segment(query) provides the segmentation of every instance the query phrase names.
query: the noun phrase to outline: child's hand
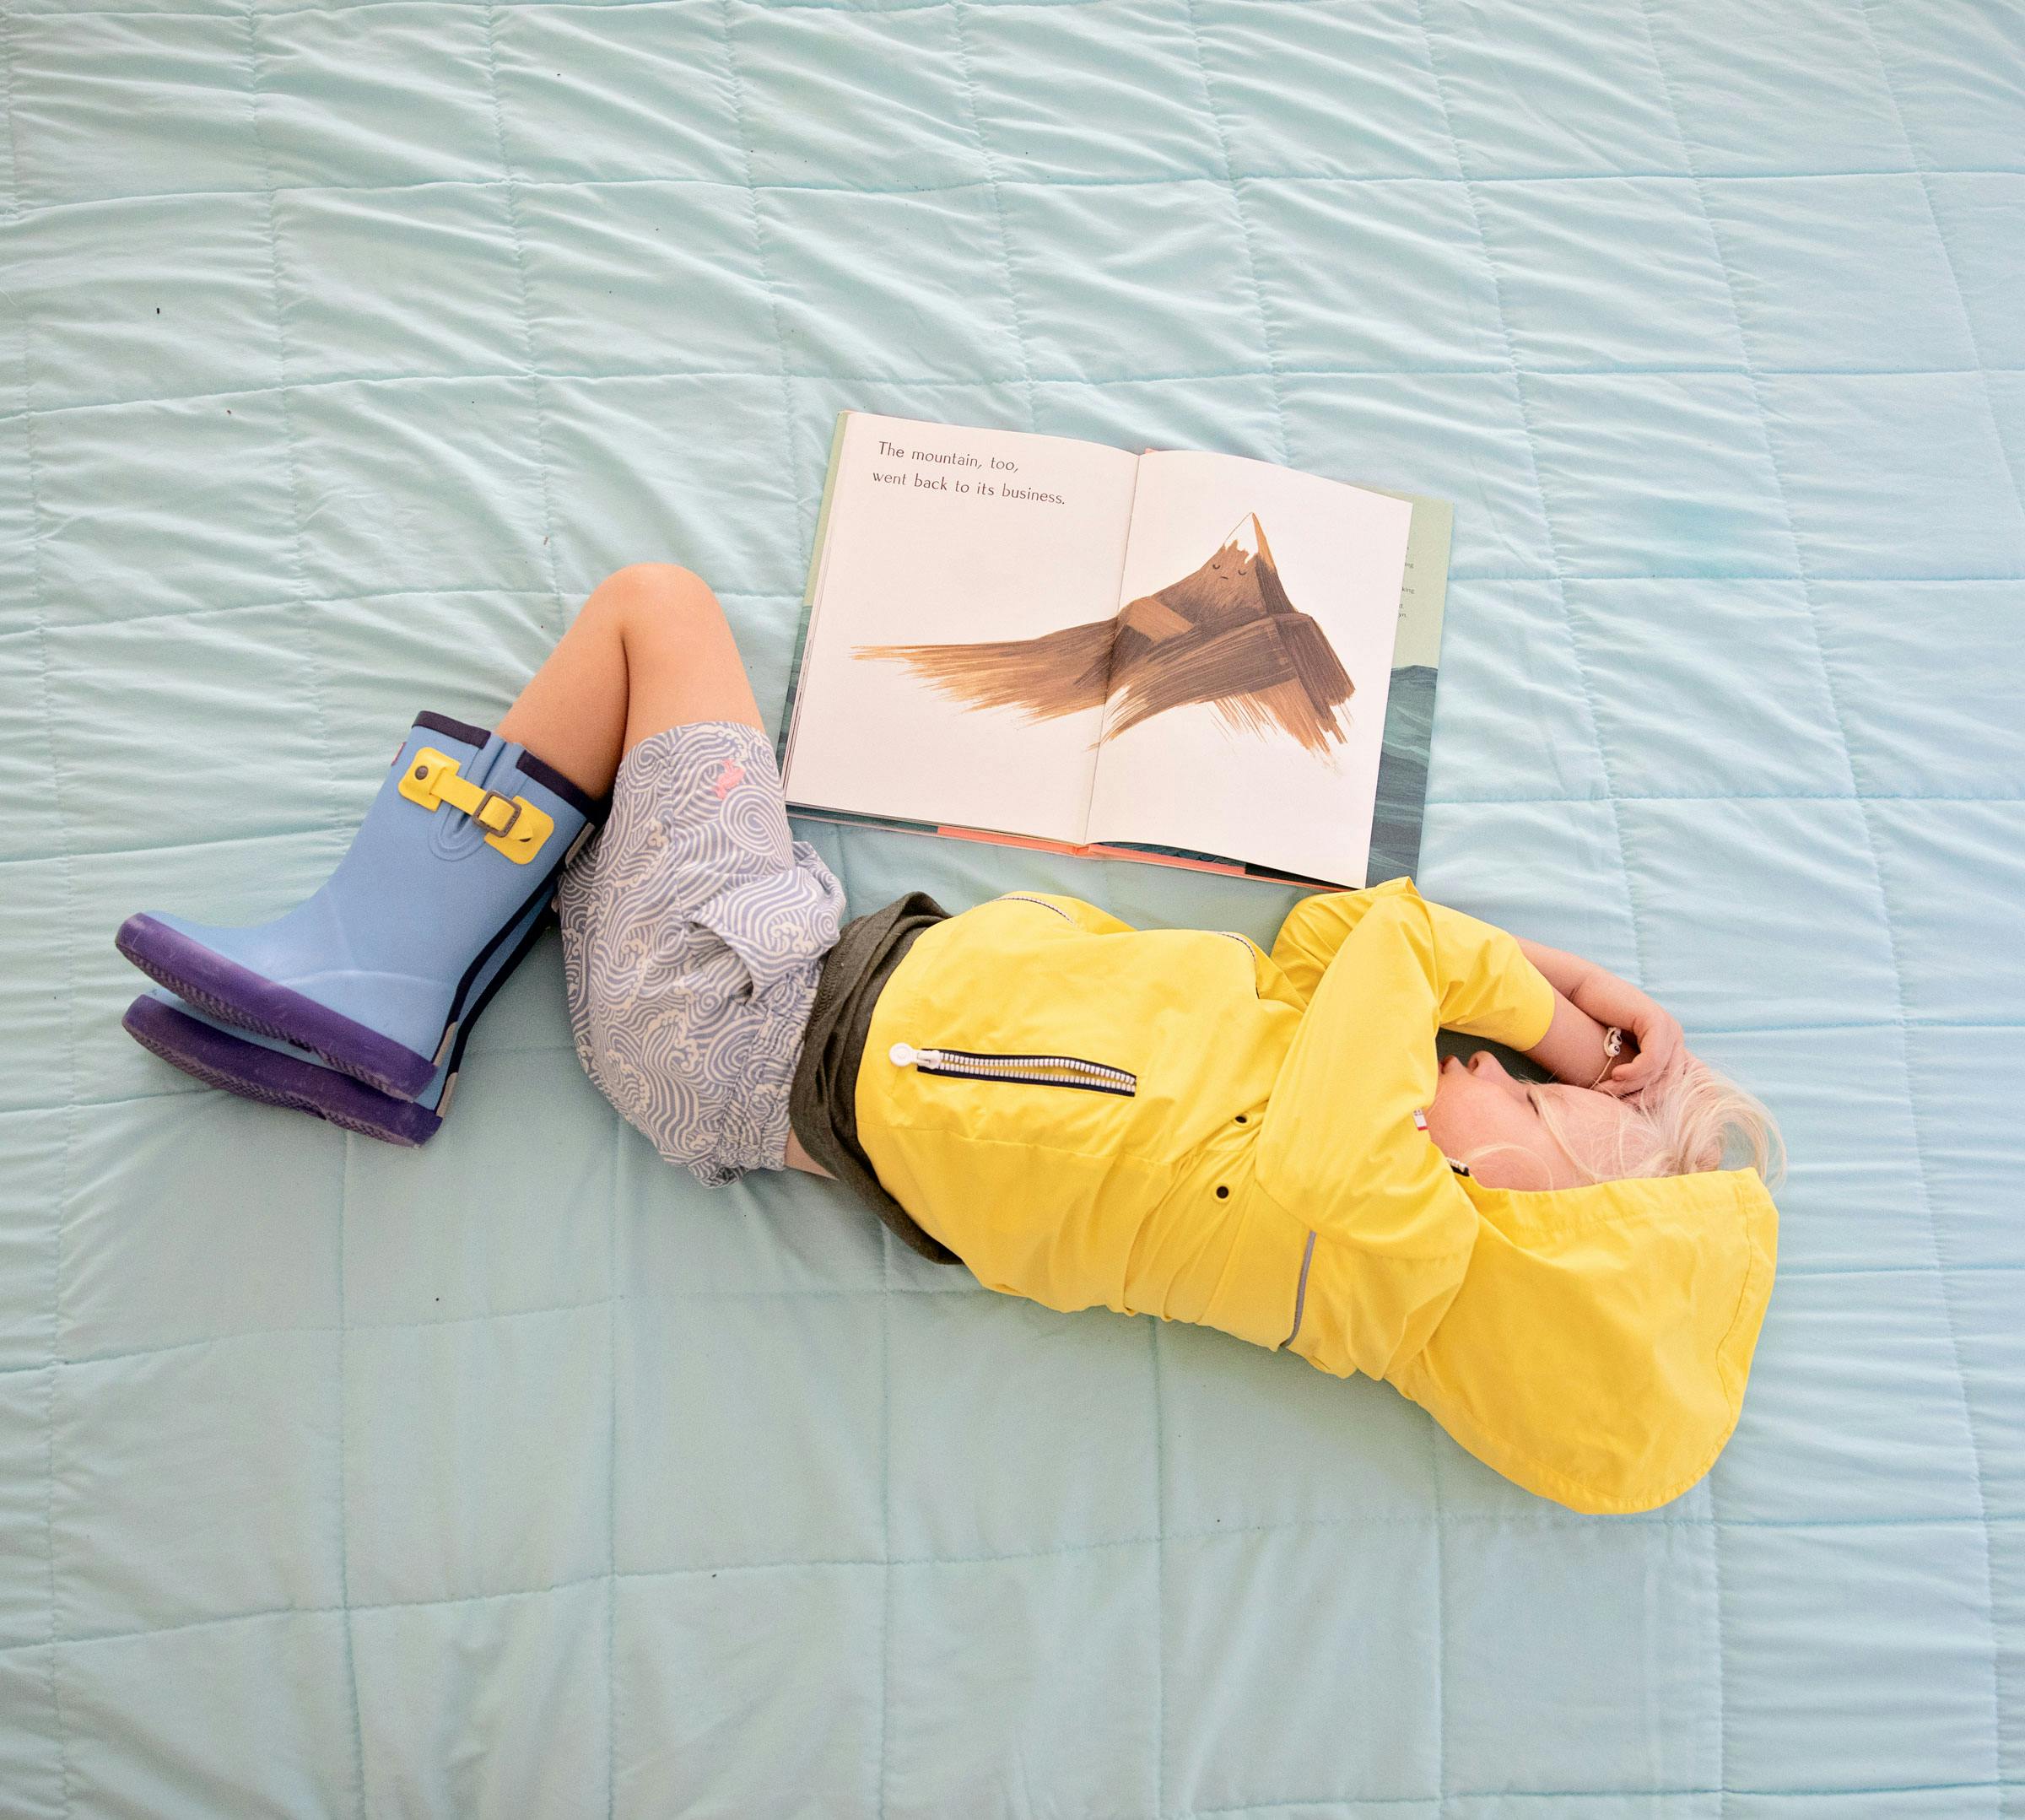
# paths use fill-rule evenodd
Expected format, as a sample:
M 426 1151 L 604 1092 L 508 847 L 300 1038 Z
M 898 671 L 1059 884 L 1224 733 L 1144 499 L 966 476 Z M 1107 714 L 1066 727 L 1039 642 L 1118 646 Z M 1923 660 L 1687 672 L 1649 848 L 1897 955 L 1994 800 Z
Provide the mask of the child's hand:
M 1558 1009 L 1546 1040 L 1527 1053 L 1562 1082 L 1599 1090 L 1620 1099 L 1632 1099 L 1666 1079 L 1690 1059 L 1680 1023 L 1646 993 L 1596 963 L 1517 937 L 1519 948 L 1555 990 Z M 1636 1047 L 1599 1080 L 1598 1072 L 1604 1064 L 1600 1040 L 1610 1027 L 1620 1029 Z
M 1641 994 L 1640 1002 L 1629 1010 L 1624 1029 L 1637 1042 L 1637 1053 L 1613 1070 L 1599 1084 L 1599 1090 L 1620 1099 L 1634 1098 L 1684 1064 L 1688 1056 L 1682 1029 L 1678 1021 L 1655 1002 Z

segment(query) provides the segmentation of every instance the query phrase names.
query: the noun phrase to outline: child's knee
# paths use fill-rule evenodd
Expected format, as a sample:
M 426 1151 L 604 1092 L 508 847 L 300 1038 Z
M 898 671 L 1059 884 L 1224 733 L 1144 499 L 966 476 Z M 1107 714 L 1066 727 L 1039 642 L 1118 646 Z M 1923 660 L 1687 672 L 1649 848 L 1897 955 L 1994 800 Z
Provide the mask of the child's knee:
M 721 618 L 721 608 L 708 584 L 689 569 L 674 563 L 644 562 L 625 565 L 610 574 L 595 591 L 626 615 L 663 622 L 672 618 Z

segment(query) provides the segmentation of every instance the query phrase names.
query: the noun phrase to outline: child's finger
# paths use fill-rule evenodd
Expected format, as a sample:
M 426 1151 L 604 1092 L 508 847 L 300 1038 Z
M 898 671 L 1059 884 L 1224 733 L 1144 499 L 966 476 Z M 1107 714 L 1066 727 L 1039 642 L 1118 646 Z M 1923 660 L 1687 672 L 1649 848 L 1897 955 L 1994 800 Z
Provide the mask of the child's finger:
M 1685 1061 L 1685 1045 L 1669 1033 L 1655 1033 L 1653 1042 L 1640 1048 L 1637 1054 L 1622 1067 L 1614 1071 L 1602 1085 L 1620 1098 L 1635 1098 L 1662 1080 Z
M 1632 1097 L 1641 1092 L 1661 1075 L 1666 1058 L 1665 1050 L 1643 1047 L 1628 1061 L 1612 1072 L 1602 1084 L 1617 1097 Z

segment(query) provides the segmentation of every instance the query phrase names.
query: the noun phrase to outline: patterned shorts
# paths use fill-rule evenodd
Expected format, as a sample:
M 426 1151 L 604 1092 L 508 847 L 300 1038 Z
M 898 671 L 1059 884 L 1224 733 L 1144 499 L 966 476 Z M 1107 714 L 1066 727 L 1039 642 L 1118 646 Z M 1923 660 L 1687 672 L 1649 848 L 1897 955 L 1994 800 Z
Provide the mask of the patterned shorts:
M 559 895 L 567 991 L 578 1056 L 590 1077 L 663 1156 L 713 1186 L 732 1183 L 748 1169 L 785 1166 L 789 1090 L 824 957 L 837 941 L 845 892 L 811 845 L 791 838 L 774 751 L 763 732 L 739 722 L 712 721 L 679 726 L 642 741 L 620 764 L 608 823 L 564 874 Z

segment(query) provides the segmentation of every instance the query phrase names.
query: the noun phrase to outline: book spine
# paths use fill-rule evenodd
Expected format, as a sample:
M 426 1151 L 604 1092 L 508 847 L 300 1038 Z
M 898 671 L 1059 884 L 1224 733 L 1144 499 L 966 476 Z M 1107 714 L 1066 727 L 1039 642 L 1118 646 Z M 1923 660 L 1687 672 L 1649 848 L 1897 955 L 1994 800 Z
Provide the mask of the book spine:
M 790 666 L 789 680 L 776 742 L 776 764 L 785 778 L 800 695 L 802 665 L 818 593 L 834 495 L 846 428 L 852 411 L 840 410 L 834 424 L 802 603 L 802 610 Z

